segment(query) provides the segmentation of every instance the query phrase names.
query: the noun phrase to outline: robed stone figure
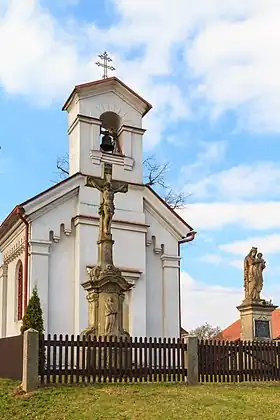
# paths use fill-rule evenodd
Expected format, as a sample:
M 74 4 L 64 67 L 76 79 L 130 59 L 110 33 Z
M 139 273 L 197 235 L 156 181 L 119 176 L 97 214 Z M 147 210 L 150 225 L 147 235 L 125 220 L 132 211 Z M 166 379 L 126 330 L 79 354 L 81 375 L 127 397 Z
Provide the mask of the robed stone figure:
M 260 294 L 262 290 L 263 286 L 263 271 L 266 267 L 266 263 L 263 258 L 263 253 L 257 253 L 257 248 L 253 246 L 249 253 L 244 260 L 244 279 L 245 299 L 247 300 L 260 301 L 261 299 Z

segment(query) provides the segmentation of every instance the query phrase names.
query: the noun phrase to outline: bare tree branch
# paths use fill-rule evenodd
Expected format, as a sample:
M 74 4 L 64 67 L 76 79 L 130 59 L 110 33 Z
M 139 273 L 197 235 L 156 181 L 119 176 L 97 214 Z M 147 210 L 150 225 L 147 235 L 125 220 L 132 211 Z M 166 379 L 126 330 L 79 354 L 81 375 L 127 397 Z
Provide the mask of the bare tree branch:
M 57 170 L 57 175 L 58 173 L 60 179 L 64 179 L 68 177 L 69 175 L 69 158 L 68 154 L 58 158 L 57 161 L 56 165 L 58 172 Z
M 172 189 L 170 189 L 167 194 L 163 195 L 163 199 L 169 206 L 171 208 L 174 210 L 176 209 L 180 209 L 184 208 L 186 201 L 187 198 L 184 192 L 175 193 Z
M 162 164 L 160 164 L 156 161 L 154 156 L 150 156 L 143 161 L 143 164 L 147 172 L 147 174 L 143 177 L 147 180 L 146 185 L 152 186 L 153 185 L 157 185 L 163 188 L 167 188 L 166 184 L 165 183 L 165 175 L 167 174 L 170 165 L 169 162 Z
M 145 169 L 145 174 L 144 176 L 145 184 L 149 186 L 159 187 L 168 191 L 162 195 L 163 200 L 174 210 L 183 208 L 186 202 L 187 196 L 182 192 L 174 192 L 174 190 L 167 185 L 166 180 L 166 176 L 170 168 L 170 162 L 160 164 L 156 160 L 155 156 L 149 156 L 143 161 L 143 165 Z M 69 175 L 69 158 L 68 154 L 58 158 L 56 163 L 57 173 L 59 180 L 66 179 Z
M 210 325 L 207 323 L 206 323 L 202 325 L 189 332 L 190 335 L 194 335 L 198 337 L 200 339 L 213 339 L 219 335 L 222 331 L 220 327 L 218 326 L 214 327 Z

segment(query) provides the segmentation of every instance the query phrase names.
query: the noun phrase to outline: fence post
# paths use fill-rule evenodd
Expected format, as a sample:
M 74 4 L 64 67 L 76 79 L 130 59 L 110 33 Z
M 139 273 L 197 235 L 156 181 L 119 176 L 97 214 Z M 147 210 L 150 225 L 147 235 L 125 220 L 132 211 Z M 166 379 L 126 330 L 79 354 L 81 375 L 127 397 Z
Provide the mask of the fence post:
M 195 336 L 188 336 L 187 339 L 187 384 L 190 385 L 197 385 L 199 381 L 198 368 L 198 338 Z
M 39 332 L 33 329 L 29 329 L 24 332 L 23 349 L 23 364 L 22 383 L 22 387 L 23 391 L 28 392 L 26 393 L 33 391 L 38 388 L 38 376 L 39 354 Z

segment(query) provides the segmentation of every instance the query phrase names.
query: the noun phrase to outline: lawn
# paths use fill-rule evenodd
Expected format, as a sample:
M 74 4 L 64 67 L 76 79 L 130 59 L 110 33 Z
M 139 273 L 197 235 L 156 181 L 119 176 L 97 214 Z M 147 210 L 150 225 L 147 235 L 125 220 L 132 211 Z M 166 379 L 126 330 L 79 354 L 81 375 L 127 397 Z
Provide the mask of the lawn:
M 84 386 L 58 386 L 41 389 L 28 396 L 13 396 L 13 391 L 19 383 L 11 381 L 0 379 L 0 420 L 13 419 L 53 419 L 58 420 L 67 419 L 91 419 L 137 420 L 156 419 L 199 419 L 216 420 L 257 419 L 262 418 L 267 420 L 280 418 L 280 383 L 252 384 L 208 384 L 191 387 L 181 384 L 111 384 Z

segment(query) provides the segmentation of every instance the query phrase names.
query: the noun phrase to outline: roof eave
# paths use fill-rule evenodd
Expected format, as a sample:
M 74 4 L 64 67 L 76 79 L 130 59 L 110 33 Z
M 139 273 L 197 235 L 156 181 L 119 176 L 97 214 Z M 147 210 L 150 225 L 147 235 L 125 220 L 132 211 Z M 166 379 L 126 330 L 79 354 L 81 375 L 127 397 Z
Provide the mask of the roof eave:
M 79 90 L 99 85 L 103 83 L 114 82 L 118 83 L 127 90 L 145 105 L 144 108 L 145 108 L 142 114 L 142 118 L 143 117 L 152 109 L 152 105 L 143 98 L 132 89 L 127 86 L 126 84 L 116 77 L 110 77 L 112 78 L 103 79 L 91 82 L 78 85 L 75 86 L 62 108 L 62 111 L 66 111 L 69 106 L 74 96 Z
M 21 205 L 17 205 L 10 213 L 1 224 L 0 227 L 0 239 L 4 237 L 5 235 L 12 227 L 20 217 L 20 214 L 24 214 L 24 210 L 22 206 Z
M 149 189 L 159 200 L 175 217 L 187 227 L 190 232 L 194 232 L 194 230 L 179 214 L 167 204 L 159 194 L 149 185 L 145 184 L 145 187 Z

